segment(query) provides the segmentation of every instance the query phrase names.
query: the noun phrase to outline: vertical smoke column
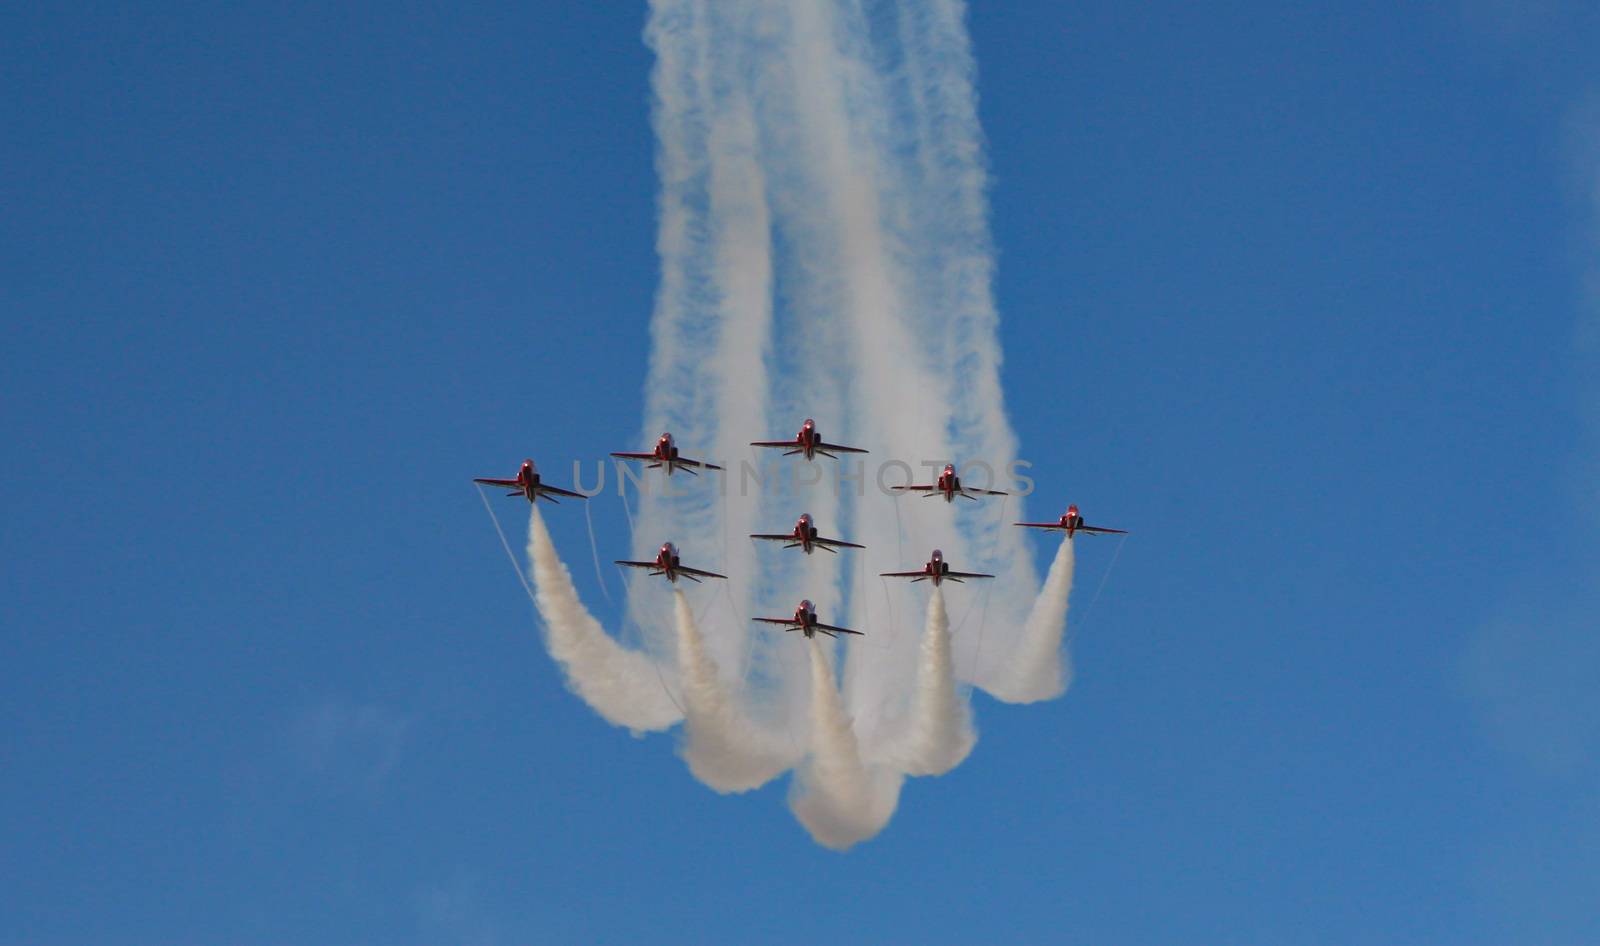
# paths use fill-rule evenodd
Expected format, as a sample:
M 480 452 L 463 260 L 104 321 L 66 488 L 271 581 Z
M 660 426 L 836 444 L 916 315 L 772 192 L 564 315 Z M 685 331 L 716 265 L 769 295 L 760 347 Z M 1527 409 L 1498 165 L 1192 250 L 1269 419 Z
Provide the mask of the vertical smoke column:
M 728 574 L 732 607 L 714 609 L 704 617 L 705 644 L 724 672 L 741 668 L 749 639 L 737 616 L 748 612 L 749 596 L 763 583 L 758 560 L 745 553 L 760 496 L 742 488 L 741 463 L 749 454 L 748 442 L 769 427 L 767 361 L 772 325 L 771 225 L 754 108 L 745 74 L 751 53 L 748 44 L 724 41 L 747 31 L 748 4 L 653 0 L 645 39 L 658 57 L 651 84 L 660 181 L 658 251 L 663 271 L 652 320 L 652 356 L 646 388 L 645 442 L 670 428 L 686 454 L 729 466 L 728 472 L 695 477 L 678 474 L 668 481 L 652 470 L 632 540 L 638 557 L 669 538 L 700 560 L 717 561 Z M 634 595 L 629 612 L 644 628 L 666 631 L 657 611 Z M 661 489 L 669 481 L 674 496 Z
M 717 37 L 720 49 L 751 49 L 751 63 L 742 76 L 759 108 L 756 112 L 762 166 L 767 178 L 775 247 L 774 292 L 778 315 L 769 365 L 771 430 L 759 438 L 790 436 L 805 417 L 814 418 L 826 439 L 856 445 L 858 420 L 863 411 L 852 390 L 850 338 L 843 325 L 840 249 L 829 204 L 830 181 L 816 158 L 816 141 L 811 120 L 813 79 L 799 61 L 797 21 L 811 5 L 775 0 L 747 0 L 739 4 L 750 11 L 742 32 Z M 866 468 L 859 457 L 803 459 L 763 450 L 761 460 L 780 473 L 764 487 L 761 531 L 778 531 L 793 523 L 801 512 L 810 512 L 826 534 L 849 536 L 850 526 L 841 513 L 847 496 L 859 487 L 840 483 L 836 478 Z M 856 554 L 795 556 L 764 548 L 759 553 L 766 565 L 759 608 L 789 610 L 799 594 L 811 600 L 822 614 L 840 614 L 844 606 L 840 572 L 862 565 Z M 804 650 L 773 636 L 764 637 L 767 653 L 790 677 L 793 709 L 801 712 L 808 703 L 809 662 Z
M 812 294 L 826 298 L 813 314 L 830 346 L 818 353 L 842 370 L 852 443 L 872 449 L 860 498 L 847 494 L 839 509 L 850 521 L 849 537 L 868 546 L 850 563 L 849 623 L 877 631 L 872 646 L 851 648 L 845 670 L 845 689 L 863 750 L 873 758 L 890 756 L 883 737 L 905 721 L 915 663 L 915 634 L 889 634 L 889 612 L 915 613 L 915 599 L 902 588 L 884 590 L 870 575 L 892 568 L 903 537 L 910 548 L 931 548 L 950 514 L 925 505 L 900 518 L 893 501 L 874 488 L 879 463 L 910 464 L 946 454 L 947 410 L 935 394 L 941 386 L 926 344 L 943 330 L 943 317 L 937 310 L 911 312 L 905 303 L 904 288 L 921 275 L 907 269 L 885 226 L 886 196 L 901 180 L 894 149 L 885 139 L 894 118 L 863 11 L 854 4 L 819 2 L 786 5 L 779 75 L 786 80 L 793 165 L 784 176 L 809 199 L 786 205 L 795 255 Z M 903 482 L 903 475 L 890 472 L 886 482 Z M 841 594 L 831 586 L 822 595 Z
M 841 851 L 883 830 L 897 803 L 901 779 L 896 773 L 863 764 L 852 724 L 837 693 L 833 671 L 819 639 L 807 639 L 811 665 L 812 727 L 811 755 L 795 781 L 790 798 L 791 811 L 819 844 Z
M 772 735 L 760 732 L 742 712 L 736 695 L 729 692 L 719 678 L 715 662 L 708 655 L 685 594 L 675 589 L 673 593 L 678 640 L 678 659 L 684 697 L 686 729 L 682 753 L 692 773 L 705 784 L 721 792 L 742 792 L 761 786 L 792 765 L 798 753 Z
M 560 560 L 537 507 L 530 508 L 528 552 L 535 591 L 535 603 L 545 626 L 548 651 L 561 667 L 571 688 L 606 721 L 638 731 L 666 729 L 682 717 L 664 686 L 655 664 L 648 655 L 624 648 L 611 638 L 580 602 L 567 567 Z
M 971 721 L 969 703 L 958 694 L 954 677 L 948 614 L 941 590 L 936 586 L 931 589 L 919 665 L 909 744 L 903 765 L 907 775 L 940 775 L 960 764 L 970 752 L 976 740 Z
M 1055 698 L 1064 692 L 1071 679 L 1070 659 L 1064 654 L 1062 647 L 1075 564 L 1073 538 L 1064 538 L 1050 569 L 1044 586 L 1024 624 L 1022 640 L 1014 654 L 1008 672 L 985 689 L 998 699 L 1013 703 L 1027 703 Z
M 958 763 L 972 748 L 970 712 L 957 686 L 968 682 L 1017 699 L 1040 699 L 1063 688 L 1059 651 L 1070 579 L 1070 548 L 1057 556 L 1057 586 L 1028 609 L 1039 586 L 1025 542 L 1006 522 L 1022 516 L 1018 500 L 948 503 L 881 496 L 874 487 L 881 465 L 888 464 L 883 483 L 932 478 L 922 461 L 981 461 L 1002 479 L 1017 450 L 1001 394 L 984 160 L 963 2 L 953 0 L 650 0 L 660 204 L 661 289 L 656 303 L 644 438 L 671 428 L 687 451 L 731 466 L 727 498 L 716 496 L 716 478 L 673 477 L 680 497 L 646 497 L 633 542 L 641 554 L 670 538 L 698 559 L 706 551 L 730 574 L 729 599 L 700 617 L 702 657 L 682 666 L 717 679 L 743 715 L 810 711 L 812 759 L 797 782 L 791 806 L 821 843 L 844 847 L 878 829 L 891 815 L 900 782 L 888 766 L 935 773 Z M 747 441 L 785 433 L 811 415 L 832 439 L 869 448 L 864 476 L 836 494 L 830 479 L 812 486 L 772 484 L 753 497 L 739 489 Z M 981 647 L 951 649 L 947 616 L 915 634 L 922 603 L 908 587 L 885 588 L 870 578 L 934 547 L 999 577 L 982 600 Z M 788 607 L 799 593 L 869 634 L 870 645 L 851 648 L 841 697 L 824 649 L 809 641 L 805 652 L 748 635 L 743 620 L 755 611 Z M 778 529 L 803 511 L 868 549 L 840 557 L 747 553 L 744 534 Z M 638 598 L 629 610 L 665 652 L 674 632 L 663 611 Z M 789 458 L 780 467 L 832 477 L 839 465 Z M 711 736 L 685 749 L 712 779 Z M 1010 489 L 976 470 L 962 469 L 966 484 Z
M 929 341 L 941 381 L 950 392 L 948 429 L 953 461 L 983 461 L 1002 482 L 1017 454 L 1017 439 L 1006 413 L 999 375 L 1002 354 L 998 340 L 999 317 L 992 292 L 995 253 L 989 225 L 988 179 L 975 85 L 977 66 L 965 22 L 966 4 L 959 0 L 902 0 L 896 4 L 900 90 L 908 102 L 906 122 L 896 137 L 914 143 L 914 159 L 905 163 L 903 196 L 893 219 L 905 220 L 902 242 L 918 277 L 911 282 L 913 312 L 938 312 L 944 325 Z M 965 541 L 964 560 L 997 566 L 983 569 L 999 573 L 986 594 L 984 667 L 970 666 L 958 658 L 957 677 L 983 684 L 1016 645 L 1026 606 L 1040 588 L 1028 541 L 1009 521 L 1023 517 L 1021 497 L 966 508 L 953 525 Z M 985 487 L 986 472 L 976 467 L 963 479 Z M 994 488 L 1013 490 L 1016 484 L 1003 483 Z M 964 650 L 958 657 L 978 656 Z

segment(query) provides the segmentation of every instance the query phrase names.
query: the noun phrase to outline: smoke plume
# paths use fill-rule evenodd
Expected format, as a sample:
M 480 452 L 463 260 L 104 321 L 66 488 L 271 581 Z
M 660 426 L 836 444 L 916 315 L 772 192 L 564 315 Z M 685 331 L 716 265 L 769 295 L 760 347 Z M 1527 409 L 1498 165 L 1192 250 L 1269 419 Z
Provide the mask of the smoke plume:
M 777 736 L 761 732 L 744 714 L 736 699 L 721 682 L 715 662 L 707 655 L 692 611 L 683 592 L 674 589 L 675 619 L 678 631 L 678 662 L 684 697 L 685 735 L 682 753 L 692 773 L 701 781 L 719 792 L 742 792 L 761 786 L 793 765 L 798 754 Z
M 693 775 L 720 793 L 753 790 L 793 766 L 790 809 L 818 843 L 841 850 L 872 836 L 893 817 L 905 775 L 940 775 L 966 760 L 976 740 L 967 693 L 975 686 L 1009 702 L 1033 702 L 1062 694 L 1071 676 L 1061 653 L 1074 564 L 1072 541 L 1063 541 L 1041 591 L 1026 536 L 1008 523 L 1024 516 L 1020 495 L 953 502 L 885 496 L 880 485 L 930 478 L 952 461 L 967 485 L 1016 491 L 1007 479 L 1018 450 L 1003 399 L 982 135 L 977 118 L 974 64 L 961 0 L 650 0 L 646 40 L 654 52 L 652 119 L 657 141 L 660 280 L 652 321 L 641 446 L 670 429 L 684 455 L 724 465 L 727 473 L 695 477 L 644 471 L 632 541 L 635 559 L 672 540 L 688 561 L 728 573 L 727 598 L 697 617 L 678 593 L 669 620 L 658 581 L 640 578 L 628 585 L 627 613 L 643 634 L 642 650 L 619 646 L 583 607 L 536 511 L 530 521 L 529 555 L 550 649 L 575 691 L 606 719 L 637 732 L 687 720 L 680 750 Z M 924 609 L 917 587 L 878 581 L 936 547 L 961 566 L 996 573 L 991 592 L 976 600 L 982 645 L 953 653 L 944 591 L 935 587 Z M 824 621 L 864 632 L 839 644 L 750 631 L 750 617 L 790 614 L 804 595 Z M 837 555 L 752 546 L 745 535 L 788 529 L 803 510 L 828 534 L 866 545 Z M 873 452 L 811 461 L 752 450 L 747 442 L 790 436 L 810 416 L 829 440 Z M 667 679 L 681 682 L 684 709 L 673 703 Z M 842 654 L 842 684 L 829 657 Z
M 936 586 L 931 589 L 918 669 L 912 728 L 904 764 L 906 775 L 940 775 L 960 764 L 970 752 L 976 742 L 967 701 L 958 693 L 953 672 L 949 620 L 941 588 Z
M 879 767 L 868 768 L 862 761 L 850 717 L 846 714 L 836 689 L 833 670 L 819 639 L 807 640 L 810 655 L 812 704 L 812 731 L 811 754 L 799 774 L 789 803 L 797 818 L 819 844 L 841 851 L 879 832 L 893 814 L 902 780 L 896 773 Z
M 528 553 L 535 590 L 535 604 L 544 622 L 548 650 L 563 670 L 570 687 L 607 721 L 637 732 L 666 729 L 682 717 L 662 682 L 657 665 L 648 655 L 623 648 L 607 634 L 597 620 L 582 606 L 568 570 L 557 554 L 537 506 L 530 508 Z
M 1056 698 L 1064 692 L 1071 679 L 1071 665 L 1062 648 L 1075 563 L 1073 538 L 1064 538 L 1050 569 L 1045 584 L 1024 624 L 1021 642 L 1014 655 L 1009 675 L 987 690 L 996 698 L 1010 703 L 1027 703 Z

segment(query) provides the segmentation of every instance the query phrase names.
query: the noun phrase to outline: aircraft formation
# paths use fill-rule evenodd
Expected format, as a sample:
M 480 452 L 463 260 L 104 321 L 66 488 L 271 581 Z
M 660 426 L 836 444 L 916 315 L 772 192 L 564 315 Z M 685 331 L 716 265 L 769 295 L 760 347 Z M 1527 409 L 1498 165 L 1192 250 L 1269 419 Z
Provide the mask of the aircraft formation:
M 474 478 L 475 483 L 507 489 L 507 496 L 521 496 L 532 504 L 540 499 L 559 504 L 557 497 L 588 499 L 585 494 L 544 484 L 532 459 L 526 459 L 513 479 Z M 752 540 L 782 542 L 785 549 L 798 548 L 808 555 L 819 549 L 836 555 L 840 548 L 863 549 L 863 545 L 821 535 L 809 512 L 801 515 L 789 532 L 750 534 Z M 663 468 L 668 477 L 677 469 L 697 476 L 700 469 L 723 470 L 721 466 L 682 456 L 670 432 L 662 434 L 649 452 L 612 452 L 611 457 L 644 463 L 647 469 Z M 807 418 L 793 439 L 751 442 L 750 446 L 785 450 L 784 456 L 798 455 L 811 462 L 818 455 L 837 459 L 839 453 L 868 453 L 864 449 L 825 442 L 812 419 Z M 683 565 L 675 544 L 666 541 L 652 561 L 616 560 L 615 565 L 646 570 L 648 577 L 663 577 L 673 584 L 681 577 L 698 583 L 707 578 L 727 579 L 725 575 Z M 958 496 L 976 502 L 980 497 L 1009 495 L 1004 491 L 963 486 L 953 464 L 947 464 L 932 484 L 893 486 L 892 490 L 921 494 L 925 498 L 941 497 L 949 504 Z M 751 621 L 782 626 L 787 631 L 799 631 L 808 639 L 819 633 L 835 637 L 840 634 L 861 635 L 860 631 L 820 622 L 812 602 L 803 599 L 789 618 L 757 617 Z M 939 549 L 934 549 L 928 561 L 916 570 L 881 573 L 881 577 L 929 581 L 936 587 L 946 580 L 959 583 L 969 579 L 989 579 L 995 575 L 953 570 Z M 1014 522 L 1015 526 L 1064 532 L 1069 540 L 1078 535 L 1127 534 L 1124 530 L 1088 525 L 1074 503 L 1054 522 Z

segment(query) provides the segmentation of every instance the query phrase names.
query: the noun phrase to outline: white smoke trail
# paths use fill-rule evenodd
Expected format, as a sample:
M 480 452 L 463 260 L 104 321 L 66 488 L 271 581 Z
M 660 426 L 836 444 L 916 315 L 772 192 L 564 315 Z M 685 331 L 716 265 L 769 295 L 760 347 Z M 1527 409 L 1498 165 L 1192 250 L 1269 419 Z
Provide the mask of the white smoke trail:
M 881 464 L 907 463 L 916 481 L 934 476 L 924 463 L 982 461 L 992 474 L 962 470 L 968 486 L 1008 474 L 1017 446 L 1002 400 L 983 149 L 962 0 L 651 0 L 646 40 L 655 53 L 653 120 L 658 142 L 661 282 L 655 305 L 643 438 L 671 429 L 686 454 L 730 466 L 722 477 L 650 474 L 632 536 L 637 558 L 671 539 L 690 562 L 729 573 L 729 593 L 696 619 L 678 595 L 671 625 L 638 581 L 629 585 L 628 612 L 646 633 L 645 652 L 623 649 L 584 611 L 535 514 L 529 547 L 551 648 L 576 690 L 606 718 L 635 729 L 663 728 L 680 718 L 651 658 L 675 646 L 688 716 L 682 752 L 694 775 L 721 792 L 762 785 L 795 760 L 797 741 L 775 735 L 809 727 L 809 756 L 792 785 L 790 808 L 821 845 L 842 849 L 873 835 L 892 817 L 904 775 L 947 772 L 966 758 L 976 741 L 963 683 L 1020 703 L 1050 697 L 1064 689 L 1061 643 L 1072 576 L 1072 543 L 1065 543 L 1036 602 L 1037 574 L 1022 536 L 1005 523 L 1021 516 L 1020 502 L 890 500 L 876 491 Z M 934 588 L 921 638 L 913 631 L 920 604 L 909 587 L 880 588 L 868 576 L 907 567 L 899 551 L 935 547 L 960 565 L 999 573 L 978 625 L 984 646 L 953 652 L 943 595 Z M 816 417 L 830 440 L 872 449 L 868 464 L 769 457 L 787 471 L 824 472 L 824 482 L 745 484 L 746 441 L 788 435 L 804 416 Z M 750 614 L 786 612 L 799 594 L 870 635 L 850 647 L 842 694 L 824 646 L 808 639 L 804 656 L 781 635 L 750 635 Z M 826 532 L 866 544 L 866 550 L 837 556 L 750 549 L 745 534 L 783 529 L 808 510 Z M 840 467 L 859 478 L 834 485 Z
M 648 655 L 625 648 L 612 639 L 581 603 L 566 566 L 560 560 L 537 507 L 530 508 L 528 552 L 535 589 L 535 603 L 545 625 L 547 648 L 564 672 L 570 687 L 607 721 L 637 732 L 666 729 L 682 717 L 663 685 L 657 667 Z
M 806 397 L 835 397 L 840 403 L 830 420 L 850 442 L 872 450 L 862 483 L 841 499 L 829 495 L 849 537 L 868 547 L 845 564 L 853 566 L 846 614 L 853 625 L 868 619 L 869 591 L 879 589 L 871 575 L 900 565 L 889 557 L 901 542 L 893 503 L 875 490 L 879 463 L 917 463 L 920 458 L 946 455 L 944 409 L 932 395 L 940 386 L 923 343 L 941 332 L 939 314 L 907 312 L 902 290 L 914 275 L 903 268 L 883 223 L 885 191 L 898 177 L 893 153 L 883 141 L 892 111 L 874 64 L 861 11 L 846 3 L 772 4 L 779 29 L 762 101 L 780 103 L 767 127 L 774 185 L 782 183 L 782 201 L 775 198 L 795 291 L 795 335 L 812 355 L 797 372 L 779 381 L 804 386 Z M 894 731 L 906 712 L 916 653 L 913 634 L 901 634 L 879 614 L 885 631 L 868 646 L 852 648 L 845 670 L 845 689 L 863 746 L 874 758 L 887 755 L 881 734 Z M 846 603 L 837 570 L 828 576 L 814 576 L 806 592 L 823 612 L 838 613 L 834 602 Z M 917 515 L 906 519 L 910 547 L 928 548 L 940 514 L 928 521 Z M 888 591 L 892 610 L 916 614 L 916 599 L 899 588 Z M 815 382 L 809 374 L 820 365 L 830 373 Z M 926 334 L 913 324 L 926 319 Z
M 830 262 L 837 250 L 826 213 L 818 209 L 825 193 L 813 161 L 812 141 L 802 116 L 806 81 L 794 66 L 796 6 L 780 0 L 746 0 L 738 5 L 749 11 L 740 31 L 719 34 L 715 44 L 721 55 L 746 61 L 739 78 L 756 104 L 757 151 L 766 179 L 776 265 L 772 290 L 780 317 L 773 326 L 769 418 L 763 438 L 791 435 L 803 418 L 813 417 L 829 441 L 857 443 L 847 335 L 841 326 L 838 268 Z M 853 469 L 853 461 L 763 457 L 783 474 L 764 487 L 759 510 L 764 532 L 787 528 L 803 512 L 809 512 L 825 534 L 853 538 L 833 477 L 837 471 Z M 754 599 L 763 609 L 790 610 L 800 594 L 811 600 L 822 614 L 840 615 L 845 609 L 840 572 L 862 566 L 856 553 L 803 555 L 769 548 L 761 549 L 762 581 Z M 762 638 L 765 658 L 779 665 L 792 715 L 807 707 L 809 668 L 805 652 L 770 634 Z
M 771 201 L 794 283 L 794 312 L 808 357 L 801 371 L 779 371 L 777 390 L 803 388 L 807 397 L 843 393 L 848 436 L 875 451 L 865 480 L 872 485 L 882 461 L 905 463 L 924 482 L 934 474 L 922 462 L 981 460 L 1002 477 L 1015 454 L 1015 438 L 1005 417 L 998 381 L 999 351 L 989 281 L 992 268 L 981 156 L 961 4 L 941 3 L 927 13 L 919 2 L 899 3 L 902 49 L 887 48 L 890 37 L 873 34 L 874 6 L 847 2 L 770 3 L 775 27 L 767 36 L 773 68 L 759 75 Z M 956 561 L 995 565 L 1007 593 L 998 596 L 991 644 L 984 656 L 1002 659 L 1016 645 L 1025 605 L 1038 587 L 1025 545 L 1001 519 L 999 504 L 953 506 L 907 498 L 897 507 L 873 491 L 850 498 L 841 511 L 853 537 L 869 546 L 849 584 L 846 614 L 852 623 L 865 623 L 878 590 L 870 575 L 906 565 L 889 557 L 896 548 L 944 548 Z M 871 647 L 854 648 L 845 669 L 845 691 L 868 757 L 887 757 L 894 732 L 904 732 L 917 657 L 916 635 L 896 633 L 893 624 Z M 887 589 L 889 615 L 917 613 L 920 604 L 908 588 Z M 807 592 L 825 609 L 844 590 L 814 578 Z M 898 54 L 916 76 L 905 81 L 885 65 Z M 989 667 L 960 666 L 963 679 L 985 682 Z M 901 139 L 907 126 L 923 129 L 912 153 Z M 840 378 L 819 383 L 811 374 L 825 365 Z M 718 46 L 738 46 L 752 38 L 726 35 Z
M 757 607 L 775 606 L 789 561 L 750 554 L 748 534 L 797 517 L 796 503 L 747 481 L 748 443 L 799 423 L 798 417 L 776 416 L 770 408 L 777 395 L 768 384 L 773 336 L 774 279 L 771 193 L 755 79 L 765 60 L 751 38 L 762 33 L 763 3 L 653 0 L 645 38 L 658 57 L 652 83 L 661 185 L 659 251 L 663 276 L 652 322 L 652 363 L 648 382 L 645 438 L 672 429 L 688 454 L 725 464 L 728 471 L 700 479 L 675 476 L 676 498 L 655 492 L 643 498 L 633 546 L 641 554 L 667 538 L 730 576 L 728 603 L 701 618 L 706 647 L 725 674 L 753 666 L 753 686 L 770 688 L 773 708 L 804 705 L 804 660 L 798 652 L 749 635 L 745 618 Z M 630 613 L 640 625 L 660 630 L 658 613 L 638 597 L 630 597 Z M 818 603 L 831 610 L 832 602 L 817 594 Z
M 795 781 L 790 796 L 791 810 L 817 843 L 836 850 L 844 850 L 882 830 L 895 810 L 902 778 L 886 768 L 864 766 L 849 715 L 845 711 L 836 688 L 834 674 L 819 639 L 808 639 L 811 669 L 812 725 L 811 755 Z
M 968 703 L 957 691 L 953 670 L 949 619 L 941 589 L 934 586 L 930 596 L 920 658 L 910 737 L 902 765 L 908 775 L 941 775 L 959 765 L 971 751 L 976 741 Z
M 910 105 L 906 136 L 916 142 L 916 158 L 902 173 L 916 184 L 901 216 L 911 232 L 904 238 L 916 261 L 916 310 L 942 312 L 946 328 L 936 333 L 938 372 L 949 390 L 960 394 L 949 398 L 949 436 L 954 460 L 983 460 L 1002 479 L 1017 455 L 1017 439 L 1006 414 L 999 373 L 1002 358 L 998 338 L 999 319 L 992 292 L 995 256 L 989 229 L 988 180 L 983 154 L 984 138 L 977 114 L 976 67 L 961 0 L 921 0 L 897 4 L 901 73 Z M 1005 515 L 970 510 L 958 523 L 968 560 L 999 565 L 986 606 L 985 647 L 960 657 L 986 657 L 983 667 L 957 660 L 958 677 L 982 685 L 1003 662 L 986 659 L 1009 654 L 1016 645 L 1027 602 L 1038 592 L 1038 578 L 1025 535 L 1008 523 L 1024 517 L 1020 496 L 1003 503 Z M 982 486 L 983 471 L 974 468 L 972 477 Z
M 674 589 L 675 620 L 678 632 L 678 659 L 683 691 L 686 728 L 682 754 L 692 773 L 705 784 L 720 792 L 742 792 L 761 786 L 794 764 L 797 753 L 781 749 L 785 744 L 776 737 L 758 730 L 743 712 L 719 678 L 717 666 L 706 650 L 685 594 Z
M 1027 703 L 1056 698 L 1062 694 L 1071 681 L 1071 663 L 1062 646 L 1075 565 L 1074 542 L 1073 538 L 1064 538 L 1047 576 L 1045 584 L 1023 626 L 1022 640 L 1013 657 L 1009 673 L 985 689 L 998 699 L 1012 703 Z

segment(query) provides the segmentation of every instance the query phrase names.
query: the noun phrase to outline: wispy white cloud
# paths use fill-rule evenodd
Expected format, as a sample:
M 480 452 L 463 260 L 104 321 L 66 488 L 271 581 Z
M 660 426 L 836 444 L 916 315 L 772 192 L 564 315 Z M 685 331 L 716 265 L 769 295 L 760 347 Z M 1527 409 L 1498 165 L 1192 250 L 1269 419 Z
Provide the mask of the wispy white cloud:
M 286 734 L 289 751 L 300 768 L 330 790 L 363 792 L 377 789 L 400 764 L 411 723 L 404 715 L 379 705 L 331 698 L 300 707 L 291 715 Z
M 1550 66 L 1543 49 L 1554 36 L 1590 16 L 1583 5 L 1469 0 L 1468 18 L 1499 43 L 1501 52 L 1522 60 L 1545 94 L 1566 95 L 1563 127 L 1551 131 L 1562 140 L 1570 198 L 1577 319 L 1572 332 L 1574 363 L 1573 451 L 1563 459 L 1575 512 L 1586 525 L 1563 537 L 1558 552 L 1535 573 L 1515 578 L 1470 637 L 1461 662 L 1461 676 L 1490 742 L 1519 768 L 1518 790 L 1504 802 L 1502 821 L 1486 829 L 1489 839 L 1475 869 L 1484 897 L 1495 903 L 1507 926 L 1508 942 L 1596 942 L 1600 920 L 1593 907 L 1600 898 L 1600 774 L 1600 601 L 1600 541 L 1590 529 L 1600 517 L 1600 67 L 1591 56 L 1586 75 Z
M 476 878 L 464 872 L 459 872 L 447 881 L 422 886 L 415 894 L 414 904 L 423 941 L 456 946 L 495 946 L 502 942 L 499 925 L 485 902 Z
M 1566 151 L 1569 156 L 1570 179 L 1580 213 L 1577 256 L 1580 261 L 1578 279 L 1583 306 L 1574 339 L 1580 362 L 1589 364 L 1592 370 L 1584 374 L 1589 384 L 1577 393 L 1580 400 L 1579 419 L 1584 425 L 1584 446 L 1577 463 L 1573 480 L 1585 512 L 1600 521 L 1600 381 L 1594 380 L 1600 376 L 1600 83 L 1569 109 L 1566 125 Z
M 1544 776 L 1570 777 L 1583 772 L 1600 784 L 1600 640 L 1595 615 L 1600 612 L 1600 542 L 1581 531 L 1569 547 L 1567 566 L 1516 579 L 1520 584 L 1503 590 L 1500 606 L 1471 637 L 1462 665 L 1466 685 L 1479 704 L 1487 730 L 1496 745 Z M 1574 451 L 1564 458 L 1575 504 L 1588 515 L 1600 518 L 1600 89 L 1574 95 L 1561 130 L 1571 199 L 1576 267 L 1574 278 L 1578 315 L 1572 336 L 1578 369 L 1574 394 L 1578 401 L 1574 414 L 1580 426 L 1572 440 Z
M 1596 633 L 1596 614 L 1600 612 L 1600 587 L 1587 590 L 1544 584 L 1519 588 L 1506 599 L 1510 603 L 1472 635 L 1461 668 L 1468 692 L 1476 699 L 1486 731 L 1496 746 L 1540 775 L 1563 778 L 1600 776 L 1600 634 Z

